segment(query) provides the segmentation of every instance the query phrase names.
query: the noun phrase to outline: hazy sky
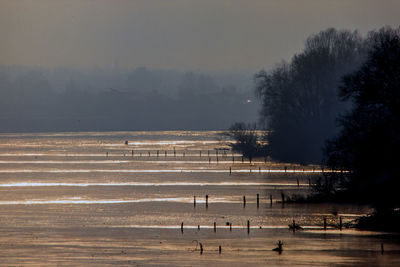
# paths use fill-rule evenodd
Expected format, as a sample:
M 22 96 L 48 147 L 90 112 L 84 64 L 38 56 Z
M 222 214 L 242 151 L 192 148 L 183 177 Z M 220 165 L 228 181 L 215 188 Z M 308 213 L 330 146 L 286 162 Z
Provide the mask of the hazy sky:
M 107 0 L 25 0 L 0 0 L 0 64 L 16 64 L 49 67 L 62 66 L 111 68 L 117 61 L 120 67 L 132 67 L 145 66 L 151 68 L 162 68 L 186 70 L 237 70 L 253 71 L 263 68 L 268 68 L 283 59 L 288 60 L 295 53 L 302 49 L 304 41 L 309 35 L 329 27 L 359 29 L 362 33 L 387 25 L 400 26 L 400 0 L 266 0 L 262 1 L 238 0 L 145 0 L 139 1 Z

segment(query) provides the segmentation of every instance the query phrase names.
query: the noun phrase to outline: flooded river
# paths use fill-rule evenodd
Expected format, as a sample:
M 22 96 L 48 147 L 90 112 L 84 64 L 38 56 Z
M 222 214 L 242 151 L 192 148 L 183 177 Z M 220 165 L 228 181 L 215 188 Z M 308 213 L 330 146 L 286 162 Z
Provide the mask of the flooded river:
M 108 132 L 36 134 L 0 134 L 0 265 L 5 266 L 153 266 L 336 266 L 400 266 L 400 245 L 398 235 L 338 228 L 340 217 L 344 224 L 372 211 L 368 206 L 321 204 L 284 204 L 281 199 L 295 194 L 304 195 L 311 191 L 310 185 L 322 172 L 320 166 L 302 166 L 286 163 L 273 162 L 268 159 L 258 159 L 250 163 L 238 154 L 232 154 L 219 132 L 200 132 L 179 131 L 175 132 Z M 287 227 L 294 220 L 304 229 L 293 232 Z M 283 253 L 272 251 L 280 239 L 283 243 Z M 200 242 L 204 250 L 200 254 Z M 384 254 L 380 253 L 383 242 Z

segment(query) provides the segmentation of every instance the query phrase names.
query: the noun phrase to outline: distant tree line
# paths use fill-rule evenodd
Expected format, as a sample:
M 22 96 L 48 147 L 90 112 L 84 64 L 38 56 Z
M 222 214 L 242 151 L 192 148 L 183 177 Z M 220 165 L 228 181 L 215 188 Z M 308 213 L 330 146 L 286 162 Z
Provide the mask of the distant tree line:
M 221 130 L 228 127 L 237 117 L 247 121 L 258 113 L 251 87 L 251 77 L 247 88 L 244 77 L 232 75 L 231 76 L 188 73 L 173 71 L 150 70 L 142 68 L 124 72 L 115 70 L 107 71 L 103 70 L 83 71 L 61 69 L 49 70 L 35 68 L 8 66 L 0 66 L 0 132 L 75 131 L 134 130 L 173 130 L 177 129 L 206 130 Z

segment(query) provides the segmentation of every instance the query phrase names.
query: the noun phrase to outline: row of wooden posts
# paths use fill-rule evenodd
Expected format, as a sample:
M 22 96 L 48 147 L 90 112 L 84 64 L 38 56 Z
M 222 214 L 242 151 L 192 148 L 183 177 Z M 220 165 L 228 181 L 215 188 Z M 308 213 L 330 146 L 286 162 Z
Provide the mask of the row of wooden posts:
M 215 156 L 217 157 L 221 155 L 221 154 L 218 153 L 218 150 L 215 150 Z M 159 157 L 160 155 L 160 150 L 156 150 L 156 156 Z M 174 147 L 173 152 L 175 158 L 177 154 L 176 151 L 176 150 Z M 210 150 L 207 150 L 207 155 L 208 157 L 213 153 L 210 153 Z M 225 150 L 223 154 L 222 155 L 222 156 L 226 157 L 228 156 Z M 167 150 L 164 150 L 164 156 L 166 157 L 168 153 L 167 154 Z M 202 152 L 200 149 L 199 153 L 199 157 L 202 157 Z M 184 151 L 182 151 L 183 158 L 184 157 L 185 157 L 186 152 Z M 131 150 L 131 155 L 134 156 L 134 150 Z M 234 157 L 234 153 L 232 151 L 232 157 Z M 142 152 L 140 152 L 139 156 L 143 155 L 142 154 Z M 150 156 L 150 151 L 148 151 L 148 155 Z
M 256 202 L 257 208 L 259 208 L 260 202 L 260 196 L 257 192 L 256 197 Z M 285 202 L 285 196 L 284 192 L 281 192 L 281 203 L 284 204 Z M 207 195 L 205 195 L 205 205 L 207 209 L 208 207 L 209 201 L 208 203 L 209 196 Z M 196 196 L 193 196 L 193 204 L 195 208 L 197 203 L 196 198 L 197 200 Z M 273 203 L 273 198 L 271 194 L 269 197 L 269 201 L 271 206 Z M 246 204 L 246 197 L 244 194 L 243 199 L 243 205 L 245 208 Z M 299 187 L 299 182 L 298 185 Z
M 298 229 L 302 228 L 296 224 L 294 219 L 291 227 L 290 227 L 294 232 L 297 228 Z M 340 231 L 342 231 L 343 224 L 342 222 L 342 218 L 340 215 L 339 219 L 339 223 L 338 226 Z M 326 232 L 327 228 L 327 220 L 325 216 L 323 219 L 323 228 Z M 250 220 L 247 220 L 247 232 L 249 235 L 250 231 Z M 227 221 L 226 226 L 229 226 L 229 230 L 232 231 L 232 223 Z M 217 230 L 217 226 L 215 221 L 213 224 L 213 229 L 215 233 Z M 181 222 L 181 231 L 183 234 L 184 228 L 184 222 Z M 198 224 L 197 229 L 200 230 L 200 225 L 199 226 Z
M 250 231 L 250 222 L 251 221 L 247 220 L 247 232 L 249 235 Z M 229 226 L 229 230 L 232 231 L 232 224 L 231 222 L 227 222 L 226 225 Z M 183 233 L 184 229 L 184 224 L 185 223 L 181 222 L 181 233 Z M 216 222 L 214 222 L 213 225 L 214 232 L 216 232 L 217 229 Z M 197 229 L 200 230 L 200 225 L 199 226 L 198 224 Z
M 208 163 L 211 164 L 212 160 L 213 159 L 209 156 L 210 154 L 208 149 L 208 151 Z M 284 166 L 284 172 L 290 172 L 290 169 L 286 166 Z M 292 172 L 301 172 L 301 168 L 300 171 L 299 171 L 295 168 L 297 167 L 292 167 Z M 216 160 L 215 158 L 216 163 L 219 163 L 219 160 L 218 153 L 216 153 Z M 235 157 L 236 156 L 232 155 L 232 162 L 234 165 L 235 161 Z M 159 157 L 160 153 L 159 149 L 156 152 L 156 156 Z M 241 156 L 241 163 L 244 163 L 245 161 L 243 156 Z M 131 154 L 133 158 L 134 156 L 134 150 L 131 150 Z M 232 167 L 229 167 L 229 171 L 231 175 L 232 172 Z M 166 149 L 164 152 L 164 156 L 167 157 L 167 152 Z M 142 152 L 141 152 L 137 155 L 142 158 Z M 262 169 L 260 166 L 258 170 L 260 174 Z M 323 173 L 325 172 L 324 168 L 321 168 L 321 172 Z M 149 150 L 147 153 L 150 158 L 151 154 Z M 106 152 L 106 157 L 108 157 L 110 153 Z M 313 167 L 312 172 L 316 171 L 315 167 Z M 174 149 L 174 157 L 176 157 L 176 152 Z M 251 164 L 253 160 L 249 159 L 249 163 Z M 266 158 L 264 158 L 264 163 L 267 163 Z M 183 152 L 183 157 L 185 157 L 185 152 Z M 304 172 L 306 171 L 303 167 L 302 171 Z M 252 169 L 249 169 L 250 174 L 252 171 Z M 123 153 L 124 157 L 125 156 L 127 154 Z M 200 152 L 200 158 L 201 156 L 201 150 Z M 267 170 L 271 171 L 271 168 Z

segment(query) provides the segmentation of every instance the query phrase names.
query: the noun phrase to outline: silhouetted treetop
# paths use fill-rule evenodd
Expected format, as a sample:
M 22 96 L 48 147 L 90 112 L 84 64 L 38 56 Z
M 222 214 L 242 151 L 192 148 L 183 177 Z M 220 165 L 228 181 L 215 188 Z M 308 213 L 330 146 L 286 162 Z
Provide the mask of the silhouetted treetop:
M 394 29 L 386 27 L 369 34 L 368 39 L 370 49 L 366 61 L 358 71 L 344 77 L 340 91 L 340 95 L 343 100 L 351 100 L 354 104 L 353 110 L 340 118 L 340 124 L 342 129 L 339 135 L 328 142 L 326 148 L 327 163 L 333 168 L 344 169 L 351 171 L 344 178 L 347 189 L 360 199 L 372 202 L 379 207 L 385 207 L 400 204 L 400 198 L 398 192 L 400 185 L 400 180 L 398 176 L 400 172 L 398 161 L 400 150 L 400 28 Z
M 283 62 L 268 72 L 263 70 L 255 75 L 256 91 L 262 101 L 261 121 L 269 132 L 268 138 L 271 156 L 281 161 L 310 162 L 319 162 L 322 157 L 322 147 L 325 139 L 332 136 L 336 132 L 335 118 L 339 112 L 344 110 L 346 104 L 340 103 L 336 93 L 341 76 L 359 66 L 364 57 L 364 45 L 361 37 L 356 31 L 352 32 L 343 30 L 338 30 L 330 28 L 308 38 L 303 52 L 295 55 L 289 63 Z

